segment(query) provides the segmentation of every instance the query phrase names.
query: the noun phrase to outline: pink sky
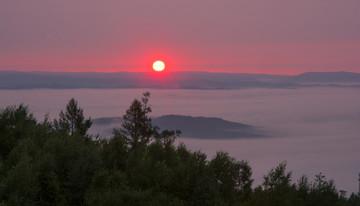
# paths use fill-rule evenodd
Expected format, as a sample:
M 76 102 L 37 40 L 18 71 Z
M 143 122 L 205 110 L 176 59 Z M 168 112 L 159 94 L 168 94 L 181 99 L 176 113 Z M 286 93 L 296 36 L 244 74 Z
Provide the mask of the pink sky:
M 0 1 L 0 70 L 18 70 L 29 71 L 33 70 L 56 71 L 95 71 L 102 72 L 125 71 L 151 71 L 152 62 L 160 58 L 165 62 L 167 71 L 187 71 L 191 70 L 217 72 L 261 73 L 281 74 L 297 74 L 309 71 L 344 71 L 360 72 L 360 0 L 306 0 L 296 1 L 274 0 L 175 0 L 136 0 L 128 1 L 108 0 L 104 1 L 92 0 L 76 0 L 72 1 L 56 0 L 46 1 L 30 0 L 28 1 Z

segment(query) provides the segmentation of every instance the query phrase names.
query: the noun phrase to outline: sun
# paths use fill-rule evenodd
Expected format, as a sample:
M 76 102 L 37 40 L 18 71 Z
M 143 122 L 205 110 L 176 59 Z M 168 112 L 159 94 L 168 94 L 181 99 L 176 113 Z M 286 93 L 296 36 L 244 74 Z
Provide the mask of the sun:
M 160 61 L 155 61 L 153 64 L 153 69 L 156 71 L 163 71 L 165 69 L 165 65 L 164 62 Z

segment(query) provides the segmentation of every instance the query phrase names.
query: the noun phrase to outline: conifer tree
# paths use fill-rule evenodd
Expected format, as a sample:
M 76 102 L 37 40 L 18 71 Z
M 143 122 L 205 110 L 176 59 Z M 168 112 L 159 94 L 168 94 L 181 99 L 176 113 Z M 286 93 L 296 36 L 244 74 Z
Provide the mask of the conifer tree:
M 73 97 L 69 102 L 66 107 L 66 111 L 61 111 L 59 115 L 60 119 L 54 121 L 54 126 L 56 130 L 59 130 L 71 135 L 77 134 L 83 137 L 87 137 L 87 132 L 90 127 L 91 127 L 92 123 L 91 118 L 84 120 L 83 110 L 79 106 L 78 108 L 78 103 Z

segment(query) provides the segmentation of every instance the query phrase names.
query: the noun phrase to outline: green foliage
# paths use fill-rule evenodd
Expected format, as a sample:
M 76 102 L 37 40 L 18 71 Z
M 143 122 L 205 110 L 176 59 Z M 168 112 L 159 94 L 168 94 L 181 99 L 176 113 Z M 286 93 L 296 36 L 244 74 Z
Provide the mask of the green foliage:
M 130 107 L 123 116 L 123 121 L 121 130 L 115 130 L 115 132 L 123 136 L 126 141 L 129 145 L 131 150 L 143 150 L 145 146 L 149 144 L 153 140 L 159 140 L 166 144 L 172 144 L 175 138 L 180 135 L 180 131 L 165 130 L 159 133 L 159 127 L 152 125 L 151 118 L 147 115 L 152 112 L 150 105 L 149 107 L 150 92 L 145 92 L 141 100 L 135 99 L 132 103 Z
M 125 170 L 126 162 L 128 158 L 128 146 L 125 139 L 118 131 L 114 131 L 114 135 L 110 140 L 104 139 L 99 141 L 100 147 L 100 154 L 102 161 L 103 168 L 120 170 Z
M 133 150 L 137 149 L 138 147 L 142 147 L 149 143 L 151 139 L 155 132 L 154 128 L 151 122 L 151 118 L 147 114 L 151 112 L 151 108 L 149 107 L 148 102 L 151 94 L 147 91 L 141 101 L 135 99 L 128 110 L 126 110 L 126 114 L 123 117 L 122 129 L 120 131 L 121 134 L 123 134 L 127 142 Z
M 251 186 L 252 186 L 253 179 L 251 179 L 252 172 L 250 167 L 247 161 L 238 161 L 234 158 L 230 157 L 228 153 L 221 151 L 220 150 L 212 160 L 211 159 L 210 165 L 215 173 L 215 177 L 221 193 L 222 197 L 232 203 L 248 200 L 252 190 Z
M 14 165 L 8 170 L 5 178 L 1 182 L 1 188 L 0 192 L 2 201 L 7 203 L 11 205 L 36 205 L 36 199 L 37 191 L 39 186 L 36 180 L 37 176 L 37 172 L 34 167 L 32 163 L 32 158 L 25 154 L 21 158 L 18 163 Z
M 359 194 L 355 194 L 353 192 L 348 200 L 347 205 L 350 206 L 360 206 L 360 196 Z
M 85 141 L 79 137 L 66 137 L 61 138 L 57 137 L 50 138 L 44 146 L 43 151 L 45 155 L 49 155 L 50 160 L 53 161 L 51 170 L 56 174 L 59 181 L 59 186 L 63 193 L 68 203 L 76 205 L 83 204 L 84 202 L 84 196 L 88 187 L 91 182 L 93 174 L 100 169 L 100 160 L 98 150 L 95 143 Z
M 61 111 L 58 118 L 52 122 L 46 116 L 43 122 L 38 122 L 24 105 L 8 107 L 0 111 L 0 205 L 143 205 L 167 205 L 171 206 L 198 205 L 277 205 L 311 206 L 316 205 L 347 205 L 351 206 L 360 205 L 359 195 L 352 194 L 348 200 L 342 191 L 337 191 L 332 180 L 328 180 L 320 173 L 312 184 L 306 176 L 301 177 L 296 184 L 291 184 L 291 172 L 286 171 L 286 162 L 281 163 L 266 174 L 262 185 L 252 189 L 252 170 L 247 161 L 239 161 L 220 150 L 209 162 L 205 153 L 198 151 L 192 152 L 182 143 L 175 147 L 174 142 L 181 131 L 163 130 L 152 124 L 149 114 L 151 110 L 149 103 L 150 93 L 146 92 L 140 101 L 135 99 L 124 116 L 124 121 L 120 129 L 115 129 L 112 138 L 92 139 L 87 132 L 91 125 L 91 118 L 85 120 L 83 113 L 76 100 L 70 99 L 65 112 Z
M 290 187 L 291 177 L 291 172 L 286 172 L 286 162 L 281 162 L 276 168 L 272 168 L 270 172 L 266 175 L 265 174 L 264 179 L 263 186 L 265 191 L 273 192 L 277 192 L 277 191 L 281 192 L 286 191 Z
M 309 197 L 309 201 L 315 203 L 320 206 L 331 205 L 336 205 L 333 203 L 335 203 L 339 200 L 339 196 L 334 184 L 334 180 L 326 180 L 326 177 L 321 173 L 320 173 L 315 176 L 315 180 L 310 189 Z
M 91 186 L 86 197 L 88 205 L 121 205 L 125 204 L 125 197 L 128 193 L 128 189 L 129 189 L 127 185 L 126 174 L 120 170 L 115 170 L 110 172 L 109 170 L 101 170 L 93 176 Z
M 287 163 L 286 162 L 282 162 L 276 167 L 271 169 L 268 174 L 264 176 L 263 186 L 265 194 L 266 193 L 267 193 L 269 205 L 279 206 L 284 205 L 292 205 L 289 197 L 291 197 L 291 193 L 294 188 L 291 184 L 291 178 L 292 172 L 286 172 L 286 167 Z
M 19 140 L 27 138 L 36 138 L 38 130 L 37 125 L 37 121 L 31 113 L 29 112 L 28 107 L 21 104 L 18 107 L 14 106 L 10 106 L 4 109 L 5 110 L 0 110 L 0 158 L 6 159 L 9 153 L 17 144 Z
M 61 111 L 59 115 L 59 120 L 55 120 L 54 123 L 54 128 L 59 132 L 71 135 L 79 135 L 82 137 L 86 137 L 86 134 L 88 130 L 91 126 L 92 125 L 91 118 L 84 120 L 83 109 L 79 108 L 78 106 L 78 102 L 74 99 L 72 98 L 69 102 L 66 107 L 66 111 Z

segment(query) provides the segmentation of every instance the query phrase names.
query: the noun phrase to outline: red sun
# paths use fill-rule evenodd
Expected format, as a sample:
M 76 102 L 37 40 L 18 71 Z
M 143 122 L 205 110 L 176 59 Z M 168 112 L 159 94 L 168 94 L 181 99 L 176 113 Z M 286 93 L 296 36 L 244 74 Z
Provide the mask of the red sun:
M 155 61 L 153 64 L 153 68 L 154 70 L 160 72 L 158 71 L 163 71 L 165 68 L 165 63 L 162 61 Z

